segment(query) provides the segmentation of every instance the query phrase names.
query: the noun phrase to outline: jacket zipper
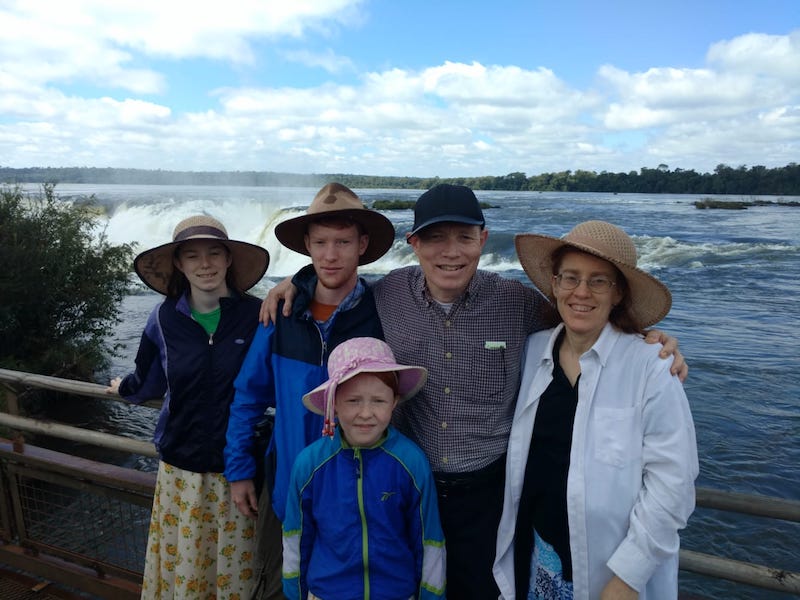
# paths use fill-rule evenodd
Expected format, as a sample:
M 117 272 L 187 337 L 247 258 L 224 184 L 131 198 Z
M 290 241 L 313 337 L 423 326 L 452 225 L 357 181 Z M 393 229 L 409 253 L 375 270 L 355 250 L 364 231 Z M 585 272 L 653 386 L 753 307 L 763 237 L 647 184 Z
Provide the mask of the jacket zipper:
M 363 459 L 360 448 L 354 448 L 354 457 L 357 462 L 358 467 L 357 478 L 357 493 L 362 532 L 362 559 L 364 571 L 364 600 L 369 600 L 370 596 L 369 576 L 368 539 L 367 523 L 365 513 L 363 494 Z
M 321 349 L 320 360 L 319 365 L 322 366 L 325 364 L 325 358 L 327 351 L 327 343 L 323 336 L 319 326 L 317 323 L 312 321 L 316 329 L 320 339 Z

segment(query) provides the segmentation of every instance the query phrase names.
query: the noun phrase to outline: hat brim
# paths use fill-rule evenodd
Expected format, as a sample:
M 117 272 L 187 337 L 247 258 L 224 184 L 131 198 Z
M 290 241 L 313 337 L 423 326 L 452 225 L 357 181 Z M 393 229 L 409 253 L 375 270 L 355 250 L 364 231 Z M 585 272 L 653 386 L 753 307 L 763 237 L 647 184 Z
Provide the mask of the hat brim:
M 523 269 L 534 285 L 554 303 L 553 284 L 552 254 L 558 249 L 565 246 L 596 256 L 611 263 L 622 272 L 626 279 L 629 288 L 631 316 L 642 329 L 646 328 L 658 322 L 668 314 L 672 302 L 670 290 L 660 281 L 648 273 L 638 268 L 622 263 L 587 245 L 545 235 L 524 233 L 515 235 L 515 245 L 518 258 Z
M 393 246 L 395 235 L 395 228 L 389 219 L 375 210 L 365 208 L 363 209 L 346 209 L 302 215 L 279 223 L 275 228 L 275 234 L 282 245 L 298 253 L 308 256 L 309 252 L 306 248 L 304 239 L 310 223 L 323 219 L 336 218 L 350 219 L 360 224 L 369 236 L 369 242 L 364 254 L 360 257 L 359 265 L 369 264 L 381 258 Z
M 227 247 L 231 255 L 231 267 L 236 283 L 241 287 L 242 291 L 247 291 L 259 282 L 263 277 L 268 267 L 270 258 L 266 249 L 256 245 L 241 241 L 220 239 L 212 236 L 206 237 L 200 236 L 177 242 L 170 242 L 140 253 L 134 260 L 134 268 L 137 274 L 144 283 L 156 292 L 167 295 L 169 282 L 175 268 L 173 259 L 176 247 L 181 244 L 191 240 L 206 239 L 217 241 Z
M 422 230 L 430 226 L 441 223 L 456 223 L 470 225 L 476 225 L 484 227 L 486 221 L 471 218 L 456 214 L 451 214 L 447 215 L 438 215 L 424 222 L 408 233 L 408 238 L 418 233 Z
M 302 400 L 305 407 L 312 412 L 321 415 L 325 415 L 325 399 L 332 385 L 334 396 L 336 387 L 361 373 L 383 373 L 396 372 L 398 377 L 398 394 L 400 402 L 406 401 L 416 395 L 424 385 L 427 379 L 427 369 L 418 366 L 396 365 L 390 368 L 384 365 L 379 368 L 369 368 L 357 369 L 339 381 L 328 380 L 303 396 Z

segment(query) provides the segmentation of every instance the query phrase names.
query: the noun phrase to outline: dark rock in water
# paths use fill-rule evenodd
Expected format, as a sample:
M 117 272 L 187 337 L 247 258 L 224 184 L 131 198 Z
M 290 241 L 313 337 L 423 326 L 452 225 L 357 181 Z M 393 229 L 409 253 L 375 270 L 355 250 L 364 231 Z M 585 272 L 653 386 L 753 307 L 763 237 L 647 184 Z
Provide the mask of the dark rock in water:
M 794 201 L 784 201 L 780 200 L 776 201 L 759 200 L 747 201 L 735 201 L 717 200 L 710 198 L 703 198 L 693 203 L 697 209 L 716 209 L 743 210 L 748 207 L 757 206 L 777 206 L 800 207 L 800 202 Z
M 739 210 L 743 210 L 752 205 L 751 203 L 739 201 L 722 201 L 705 198 L 694 202 L 695 207 L 699 209 L 718 209 Z

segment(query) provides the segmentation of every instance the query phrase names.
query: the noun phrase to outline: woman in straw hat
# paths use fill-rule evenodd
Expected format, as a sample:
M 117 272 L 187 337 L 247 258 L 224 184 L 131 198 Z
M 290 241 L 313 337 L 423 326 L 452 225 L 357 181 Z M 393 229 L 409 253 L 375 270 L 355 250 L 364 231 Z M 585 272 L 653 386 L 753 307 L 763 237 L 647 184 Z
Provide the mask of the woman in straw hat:
M 642 330 L 664 318 L 671 306 L 671 294 L 661 282 L 638 268 L 635 246 L 628 234 L 607 222 L 591 221 L 579 224 L 561 239 L 531 234 L 516 235 L 516 250 L 522 266 L 534 284 L 554 301 L 562 321 L 556 328 L 531 335 L 527 343 L 521 386 L 508 447 L 504 507 L 498 537 L 494 574 L 503 599 L 677 598 L 679 532 L 694 508 L 694 483 L 698 470 L 694 428 L 688 402 L 678 378 L 669 374 L 669 362 L 658 358 L 659 347 L 643 342 Z
M 252 561 L 255 537 L 252 521 L 241 515 L 231 502 L 229 485 L 221 473 L 224 469 L 223 453 L 229 406 L 233 396 L 233 382 L 258 324 L 259 299 L 244 293 L 262 279 L 270 260 L 267 251 L 259 246 L 229 239 L 223 224 L 203 214 L 183 220 L 175 228 L 172 241 L 137 255 L 133 267 L 146 285 L 167 297 L 152 311 L 141 338 L 134 373 L 112 380 L 109 390 L 134 403 L 164 397 L 153 439 L 160 457 L 149 535 L 142 591 L 142 598 L 186 598 L 191 597 L 246 598 L 253 584 Z
M 354 337 L 339 344 L 329 355 L 329 379 L 303 396 L 303 404 L 313 413 L 325 416 L 324 436 L 300 452 L 292 470 L 283 529 L 283 554 L 284 592 L 287 598 L 335 600 L 349 598 L 426 599 L 444 598 L 445 572 L 445 551 L 433 476 L 425 454 L 417 445 L 389 424 L 395 405 L 414 396 L 426 382 L 427 371 L 424 367 L 399 365 L 387 343 L 372 337 Z

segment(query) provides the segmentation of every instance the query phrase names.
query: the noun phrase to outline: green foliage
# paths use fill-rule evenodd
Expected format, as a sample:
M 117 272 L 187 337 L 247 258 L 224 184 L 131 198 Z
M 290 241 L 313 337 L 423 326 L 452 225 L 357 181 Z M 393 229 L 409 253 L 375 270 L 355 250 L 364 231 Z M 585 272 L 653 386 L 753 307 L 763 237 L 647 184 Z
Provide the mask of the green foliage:
M 81 167 L 53 168 L 27 168 L 19 169 L 0 167 L 0 181 L 39 183 L 58 182 L 111 184 L 218 185 L 318 187 L 334 180 L 354 189 L 428 189 L 439 183 L 466 185 L 476 190 L 600 192 L 618 193 L 726 194 L 749 195 L 800 195 L 800 164 L 791 163 L 783 167 L 769 168 L 760 165 L 734 168 L 720 163 L 711 174 L 676 168 L 671 171 L 668 165 L 661 163 L 655 169 L 642 167 L 639 172 L 615 173 L 580 170 L 545 173 L 528 177 L 524 172 L 513 172 L 506 175 L 447 178 L 433 177 L 429 178 L 346 174 L 297 174 L 247 171 L 221 172 L 197 172 Z
M 413 209 L 416 203 L 416 200 L 375 200 L 370 207 L 375 210 L 394 210 Z M 498 207 L 486 202 L 478 202 L 482 209 L 496 208 Z
M 49 183 L 39 195 L 24 195 L 20 188 L 0 188 L 0 312 L 0 367 L 57 376 L 89 380 L 96 370 L 105 367 L 114 350 L 106 341 L 107 334 L 119 320 L 119 305 L 127 289 L 133 249 L 128 245 L 112 246 L 102 231 L 96 234 L 97 225 L 94 201 L 75 206 L 60 201 Z

